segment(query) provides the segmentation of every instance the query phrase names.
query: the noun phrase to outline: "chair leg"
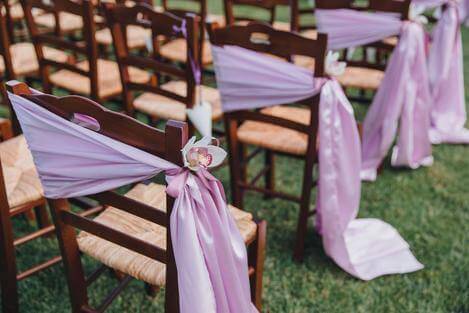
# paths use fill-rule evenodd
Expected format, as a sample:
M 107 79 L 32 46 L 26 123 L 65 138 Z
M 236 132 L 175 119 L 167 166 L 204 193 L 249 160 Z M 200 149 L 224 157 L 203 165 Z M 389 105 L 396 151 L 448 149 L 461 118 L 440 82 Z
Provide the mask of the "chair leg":
M 17 282 L 16 273 L 17 275 L 15 249 L 13 243 L 13 231 L 10 216 L 5 208 L 0 208 L 0 283 L 3 309 L 2 310 L 3 313 L 17 313 L 19 304 L 17 286 Z
M 38 225 L 39 228 L 43 228 L 47 227 L 51 225 L 51 221 L 49 217 L 46 204 L 45 203 L 40 205 L 35 208 L 35 212 Z
M 264 220 L 258 223 L 257 237 L 255 241 L 249 246 L 249 264 L 254 268 L 255 272 L 250 278 L 251 297 L 252 301 L 260 313 L 262 310 L 262 299 L 263 279 L 264 263 L 265 259 L 266 241 L 266 234 L 267 224 Z
M 313 158 L 306 158 L 305 163 L 306 161 L 303 182 L 299 215 L 297 229 L 297 235 L 294 253 L 294 260 L 298 262 L 302 262 L 304 257 L 304 247 L 305 239 L 307 232 L 308 214 L 309 216 L 310 207 L 311 191 L 313 183 L 313 168 L 314 162 Z
M 271 191 L 275 191 L 275 155 L 272 151 L 268 150 L 265 150 L 265 166 L 269 168 L 265 175 L 265 188 Z M 266 199 L 270 198 L 269 194 L 265 194 L 264 197 Z

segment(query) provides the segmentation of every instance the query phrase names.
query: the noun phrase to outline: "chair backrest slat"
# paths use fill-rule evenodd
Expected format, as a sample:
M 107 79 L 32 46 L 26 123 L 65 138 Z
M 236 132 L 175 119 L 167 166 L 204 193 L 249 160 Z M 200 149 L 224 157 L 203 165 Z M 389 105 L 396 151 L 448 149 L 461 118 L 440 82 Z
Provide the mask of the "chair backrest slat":
M 327 35 L 322 34 L 318 34 L 317 39 L 309 39 L 295 33 L 277 30 L 270 26 L 262 23 L 252 23 L 248 25 L 234 25 L 216 29 L 214 25 L 209 26 L 210 41 L 214 45 L 220 46 L 227 45 L 234 45 L 259 52 L 267 53 L 287 59 L 296 55 L 309 57 L 315 59 L 315 69 L 314 73 L 315 77 L 322 77 L 325 75 L 324 68 L 324 62 L 327 50 Z M 262 38 L 262 40 L 256 40 L 256 38 Z M 288 41 L 288 45 L 284 44 Z
M 273 24 L 276 19 L 276 8 L 279 6 L 290 6 L 290 0 L 224 0 L 225 17 L 227 25 L 232 25 L 239 21 L 261 21 L 258 19 L 253 17 L 253 15 L 239 14 L 235 12 L 239 8 L 250 8 L 255 10 L 259 9 L 268 13 L 269 19 L 264 21 L 270 23 L 268 24 Z

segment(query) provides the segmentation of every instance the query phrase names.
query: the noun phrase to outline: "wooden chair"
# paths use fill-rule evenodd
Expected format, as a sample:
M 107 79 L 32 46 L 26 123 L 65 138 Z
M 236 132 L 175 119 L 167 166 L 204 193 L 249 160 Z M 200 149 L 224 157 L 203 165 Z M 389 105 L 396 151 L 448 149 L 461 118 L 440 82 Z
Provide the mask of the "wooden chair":
M 368 44 L 361 47 L 356 47 L 361 57 L 357 58 L 347 58 L 349 49 L 343 49 L 342 59 L 347 62 L 347 66 L 343 75 L 336 77 L 337 79 L 345 89 L 358 89 L 359 94 L 348 92 L 349 99 L 360 102 L 371 103 L 371 98 L 365 95 L 367 91 L 373 93 L 378 89 L 384 76 L 384 73 L 389 56 L 397 43 L 398 37 L 391 37 L 381 41 Z M 400 14 L 402 20 L 407 19 L 410 4 L 410 0 L 400 1 L 402 0 L 369 0 L 367 7 L 356 7 L 351 0 L 318 0 L 316 3 L 316 8 L 325 9 L 353 9 L 370 11 L 377 12 L 375 11 L 394 13 Z
M 98 57 L 98 48 L 95 37 L 96 25 L 94 18 L 94 7 L 92 2 L 88 0 L 73 1 L 69 0 L 53 0 L 53 4 L 48 5 L 39 0 L 21 0 L 27 23 L 38 57 L 41 75 L 45 92 L 50 94 L 53 86 L 59 87 L 74 93 L 89 96 L 93 99 L 101 101 L 116 97 L 122 93 L 122 88 L 119 77 L 119 70 L 116 62 L 103 59 Z M 83 21 L 83 41 L 78 42 L 72 41 L 57 33 L 41 33 L 31 13 L 34 8 L 40 9 L 46 12 L 56 14 L 66 12 L 82 17 Z M 42 50 L 45 46 L 53 46 L 68 51 L 79 56 L 79 62 L 75 64 L 70 64 L 50 59 Z M 129 74 L 132 81 L 138 83 L 146 83 L 150 77 L 146 72 L 133 67 L 129 69 Z M 50 74 L 51 68 L 58 70 Z
M 50 222 L 41 184 L 34 165 L 32 157 L 24 137 L 18 133 L 18 127 L 15 133 L 7 128 L 12 124 L 7 120 L 1 120 L 0 125 L 3 140 L 0 144 L 0 274 L 0 283 L 2 298 L 2 313 L 15 313 L 19 311 L 18 304 L 18 282 L 54 265 L 61 261 L 61 256 L 56 256 L 20 273 L 17 272 L 16 259 L 16 248 L 41 237 L 53 235 L 54 227 Z M 26 215 L 31 221 L 36 220 L 38 229 L 19 238 L 15 238 L 12 223 L 12 219 L 21 215 Z M 25 84 L 14 82 L 10 87 L 10 91 L 14 93 L 24 92 Z M 98 212 L 100 208 L 86 211 L 79 214 L 88 215 Z
M 60 245 L 71 298 L 72 312 L 103 312 L 118 294 L 130 281 L 134 277 L 154 286 L 165 286 L 165 312 L 179 312 L 177 270 L 172 249 L 170 230 L 170 217 L 174 199 L 165 194 L 165 186 L 152 183 L 146 184 L 140 183 L 123 196 L 111 191 L 89 196 L 107 208 L 93 220 L 82 217 L 70 211 L 69 201 L 65 199 L 49 199 Z M 188 140 L 188 132 L 187 125 L 181 122 L 169 121 L 164 132 L 150 127 L 122 114 L 113 112 L 85 98 L 71 96 L 60 98 L 47 95 L 43 96 L 31 95 L 26 86 L 21 84 L 19 94 L 49 110 L 65 118 L 76 112 L 95 118 L 100 125 L 100 133 L 177 164 L 183 166 L 181 150 Z M 250 214 L 229 206 L 245 241 L 249 246 L 249 260 L 253 301 L 260 309 L 261 301 L 262 273 L 265 249 L 265 222 L 255 223 Z M 96 310 L 88 305 L 87 287 L 98 278 L 107 266 L 127 275 Z M 103 263 L 103 266 L 86 278 L 80 259 L 80 251 Z M 82 230 L 77 237 L 75 229 Z
M 212 107 L 212 120 L 220 120 L 222 116 L 220 95 L 216 89 L 206 86 L 196 87 L 194 68 L 189 65 L 181 69 L 175 64 L 162 61 L 163 57 L 159 45 L 159 37 L 172 38 L 182 41 L 190 48 L 185 50 L 185 59 L 193 58 L 192 62 L 197 63 L 199 51 L 200 53 L 198 36 L 199 30 L 199 24 L 194 16 L 188 16 L 183 19 L 169 13 L 163 13 L 157 12 L 147 5 L 143 4 L 137 4 L 131 8 L 121 5 L 117 6 L 108 3 L 104 4 L 106 17 L 114 39 L 114 48 L 119 66 L 123 88 L 123 97 L 127 113 L 132 116 L 137 112 L 141 112 L 149 116 L 154 121 L 159 119 L 170 120 L 187 121 L 186 108 L 192 108 L 197 102 L 201 92 L 202 99 L 210 103 Z M 153 55 L 131 55 L 127 47 L 122 25 L 142 27 L 150 31 L 153 45 Z M 150 71 L 160 78 L 156 84 L 136 84 L 129 79 L 129 70 L 131 66 Z M 183 27 L 184 20 L 188 28 L 187 39 L 181 33 L 177 34 L 174 30 Z M 190 133 L 193 133 L 193 128 L 190 124 Z M 144 92 L 137 96 L 137 92 Z
M 314 213 L 310 208 L 311 190 L 315 183 L 313 179 L 313 167 L 317 162 L 317 134 L 318 126 L 319 94 L 292 106 L 282 103 L 275 106 L 259 110 L 243 110 L 225 113 L 225 129 L 228 141 L 232 196 L 234 205 L 243 209 L 243 199 L 246 191 L 254 191 L 262 193 L 269 197 L 275 197 L 295 202 L 300 206 L 294 255 L 296 260 L 302 260 L 304 252 L 304 242 L 306 235 L 308 218 Z M 317 77 L 324 77 L 324 62 L 327 49 L 327 36 L 320 33 L 315 41 L 294 33 L 279 31 L 265 24 L 251 24 L 247 26 L 232 26 L 217 29 L 211 28 L 209 32 L 211 43 L 216 46 L 233 45 L 287 59 L 297 55 L 307 56 L 314 59 L 316 64 L 313 75 Z M 296 196 L 275 190 L 275 154 L 284 155 L 306 161 L 303 173 L 301 196 Z M 251 181 L 247 180 L 247 167 L 250 160 L 262 150 L 265 150 L 265 166 Z M 253 153 L 247 156 L 246 149 L 247 145 L 256 147 Z M 260 42 L 253 40 L 255 36 L 262 36 L 266 41 Z M 256 184 L 262 177 L 265 182 L 264 187 Z
M 0 14 L 0 76 L 4 76 L 6 80 L 18 79 L 20 77 L 30 77 L 37 76 L 39 71 L 39 65 L 37 59 L 36 52 L 32 43 L 28 42 L 12 42 L 13 25 L 7 12 L 11 12 L 11 7 L 9 10 L 6 1 L 0 1 L 0 12 L 5 12 L 5 14 Z M 69 61 L 69 56 L 63 51 L 49 47 L 44 47 L 42 51 L 46 57 L 57 62 L 61 62 L 65 63 Z
M 251 21 L 263 22 L 268 24 L 279 30 L 288 31 L 293 30 L 291 23 L 280 22 L 276 20 L 276 11 L 278 6 L 290 6 L 290 0 L 224 0 L 224 5 L 226 25 L 232 25 L 236 24 L 241 25 L 245 25 Z M 243 14 L 243 8 L 245 12 L 250 11 L 250 14 Z M 267 16 L 267 18 L 263 19 L 258 17 Z M 252 13 L 256 11 L 256 15 Z

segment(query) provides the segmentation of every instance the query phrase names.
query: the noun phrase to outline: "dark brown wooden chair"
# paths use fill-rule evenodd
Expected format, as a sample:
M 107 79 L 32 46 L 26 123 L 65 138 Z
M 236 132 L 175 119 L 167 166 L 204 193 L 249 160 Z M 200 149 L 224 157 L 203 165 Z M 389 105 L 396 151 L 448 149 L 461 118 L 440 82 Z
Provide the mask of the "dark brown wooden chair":
M 291 23 L 277 21 L 276 16 L 276 9 L 280 6 L 290 6 L 290 0 L 224 0 L 224 5 L 226 25 L 232 25 L 236 24 L 241 25 L 245 25 L 251 21 L 263 22 L 268 24 L 279 30 L 288 31 L 293 30 Z M 252 9 L 251 14 L 243 14 L 242 10 Z M 263 15 L 267 18 L 262 19 Z
M 313 179 L 313 167 L 317 162 L 317 134 L 318 126 L 319 94 L 294 105 L 278 103 L 278 105 L 260 110 L 243 110 L 229 113 L 225 113 L 225 129 L 228 141 L 232 196 L 234 205 L 243 209 L 243 199 L 246 191 L 254 191 L 263 193 L 268 197 L 275 197 L 299 203 L 300 208 L 294 253 L 295 259 L 299 260 L 303 259 L 304 241 L 306 236 L 308 219 L 314 212 L 310 208 L 311 190 L 315 183 Z M 327 49 L 327 35 L 319 34 L 317 40 L 309 39 L 295 33 L 278 31 L 265 24 L 254 24 L 246 26 L 232 26 L 217 29 L 213 28 L 209 31 L 211 43 L 216 46 L 233 45 L 276 56 L 287 60 L 297 56 L 305 56 L 315 60 L 314 72 L 310 73 L 316 77 L 324 77 L 324 62 Z M 305 164 L 303 175 L 301 195 L 299 196 L 284 193 L 275 189 L 275 154 L 284 155 L 303 160 Z M 265 153 L 265 167 L 256 174 L 252 180 L 248 181 L 247 168 L 249 161 L 263 149 Z M 257 147 L 251 154 L 247 156 L 246 145 Z M 252 36 L 260 36 L 266 40 L 260 43 Z M 264 186 L 259 186 L 258 181 L 264 177 Z
M 9 16 L 12 8 L 9 7 L 6 0 L 2 0 L 0 3 L 0 12 L 4 12 L 6 14 L 0 14 L 0 76 L 4 76 L 6 80 L 12 80 L 21 77 L 30 77 L 37 76 L 39 71 L 39 67 L 35 50 L 33 44 L 29 42 L 14 42 L 13 29 L 14 25 L 11 21 L 11 16 Z M 65 52 L 48 47 L 44 47 L 43 52 L 46 56 L 52 60 L 65 63 L 69 61 L 69 57 Z
M 342 59 L 347 62 L 347 67 L 343 75 L 336 77 L 347 92 L 350 100 L 367 103 L 371 102 L 372 96 L 379 87 L 384 76 L 384 72 L 390 55 L 395 46 L 397 45 L 398 37 L 391 37 L 378 42 L 372 43 L 359 47 L 355 47 L 356 50 L 355 55 L 360 55 L 360 57 L 349 58 L 347 57 L 349 49 L 342 50 Z M 358 10 L 387 12 L 400 14 L 402 20 L 408 19 L 410 0 L 369 0 L 367 6 L 363 6 L 357 7 L 351 0 L 318 0 L 316 3 L 316 8 L 321 9 L 354 9 Z M 352 93 L 350 89 L 359 91 L 358 96 L 356 91 Z
M 31 276 L 60 262 L 62 257 L 57 256 L 24 271 L 18 274 L 16 263 L 16 248 L 38 238 L 53 235 L 54 227 L 50 222 L 41 184 L 25 139 L 16 128 L 16 133 L 7 129 L 11 122 L 1 119 L 0 128 L 3 142 L 0 143 L 0 273 L 0 283 L 2 298 L 2 313 L 15 313 L 19 311 L 18 304 L 18 282 Z M 37 220 L 37 230 L 15 239 L 12 219 L 24 214 L 31 221 Z M 30 90 L 22 83 L 15 82 L 10 85 L 10 91 L 14 93 L 23 93 Z M 83 215 L 89 215 L 98 212 L 101 207 L 79 213 Z
M 122 90 L 117 62 L 104 59 L 98 57 L 98 48 L 95 37 L 96 25 L 94 18 L 94 7 L 92 2 L 88 0 L 73 1 L 69 0 L 51 0 L 51 4 L 45 4 L 39 0 L 21 0 L 27 23 L 38 57 L 41 75 L 45 92 L 50 94 L 53 86 L 62 88 L 76 94 L 88 96 L 100 102 L 121 95 Z M 65 12 L 79 16 L 83 19 L 83 41 L 76 42 L 56 33 L 41 33 L 31 13 L 33 9 L 40 9 L 49 13 L 58 14 Z M 78 56 L 79 62 L 75 64 L 70 64 L 50 59 L 42 50 L 47 46 L 52 46 L 72 53 Z M 145 83 L 150 79 L 147 72 L 134 68 L 129 68 L 129 74 L 132 80 L 137 83 Z M 54 68 L 55 72 L 50 71 Z
M 105 210 L 93 220 L 72 213 L 68 199 L 49 199 L 61 250 L 70 293 L 73 312 L 103 312 L 123 288 L 130 282 L 132 277 L 145 281 L 154 292 L 158 287 L 165 286 L 165 312 L 179 312 L 178 295 L 177 270 L 172 249 L 169 222 L 174 199 L 165 194 L 165 186 L 152 183 L 140 183 L 135 186 L 124 196 L 111 191 L 89 196 L 104 206 Z M 54 112 L 65 118 L 74 113 L 78 112 L 95 118 L 100 125 L 100 133 L 170 161 L 183 167 L 181 151 L 188 139 L 188 129 L 185 123 L 172 121 L 168 122 L 164 132 L 141 123 L 128 116 L 108 110 L 94 102 L 81 97 L 70 96 L 61 98 L 48 95 L 31 95 L 26 85 L 20 85 L 21 90 L 19 94 Z M 262 277 L 265 248 L 266 222 L 254 223 L 252 215 L 230 206 L 231 211 L 246 243 L 249 247 L 249 269 L 253 301 L 259 309 L 261 305 Z M 125 275 L 117 286 L 96 310 L 91 308 L 88 302 L 87 288 L 108 267 Z M 80 258 L 80 251 L 105 264 L 86 278 Z M 75 229 L 82 230 L 77 236 Z
M 184 18 L 180 18 L 170 13 L 164 12 L 156 12 L 152 7 L 145 4 L 137 4 L 131 8 L 121 5 L 116 6 L 107 2 L 104 6 L 109 27 L 112 31 L 114 42 L 114 49 L 119 66 L 123 88 L 123 97 L 127 113 L 132 116 L 137 112 L 141 112 L 147 115 L 154 121 L 160 119 L 186 121 L 186 108 L 191 108 L 196 104 L 201 92 L 203 101 L 209 102 L 212 107 L 212 117 L 213 121 L 220 120 L 222 116 L 220 95 L 216 89 L 206 86 L 196 87 L 194 67 L 188 65 L 182 69 L 174 63 L 163 62 L 163 57 L 159 48 L 159 38 L 164 37 L 182 41 L 190 49 L 185 49 L 186 59 L 192 58 L 196 68 L 199 50 L 199 24 L 194 16 L 189 15 Z M 136 26 L 149 30 L 152 40 L 153 53 L 149 55 L 137 54 L 130 54 L 126 42 L 123 26 L 127 27 Z M 155 79 L 156 83 L 139 84 L 132 82 L 129 78 L 129 70 L 131 66 L 146 70 L 156 75 Z M 188 26 L 187 38 L 180 32 L 178 33 L 174 30 L 183 27 L 184 22 Z M 190 134 L 194 129 L 190 124 Z

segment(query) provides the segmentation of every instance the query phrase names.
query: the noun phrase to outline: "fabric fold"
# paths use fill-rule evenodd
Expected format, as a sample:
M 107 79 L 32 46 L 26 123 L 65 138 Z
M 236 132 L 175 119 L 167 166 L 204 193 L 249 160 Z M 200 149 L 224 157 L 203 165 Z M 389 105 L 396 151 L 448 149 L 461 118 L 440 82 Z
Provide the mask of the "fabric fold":
M 424 268 L 412 254 L 407 243 L 391 225 L 377 219 L 356 219 L 359 209 L 361 186 L 360 176 L 361 160 L 360 141 L 352 107 L 338 82 L 332 79 L 314 78 L 312 72 L 293 64 L 242 48 L 233 46 L 212 47 L 218 89 L 222 96 L 223 111 L 230 111 L 261 108 L 283 103 L 287 104 L 310 98 L 320 93 L 319 138 L 319 176 L 317 202 L 316 230 L 322 235 L 325 251 L 340 267 L 355 277 L 365 280 L 388 274 L 412 272 Z M 241 95 L 242 101 L 237 100 L 236 95 Z
M 383 160 L 386 156 L 397 135 L 397 142 L 392 152 L 391 162 L 392 166 L 405 166 L 413 169 L 423 166 L 431 165 L 433 161 L 429 131 L 430 127 L 430 109 L 431 101 L 428 72 L 426 62 L 425 32 L 422 26 L 416 22 L 402 21 L 395 14 L 363 12 L 347 9 L 340 10 L 318 10 L 318 30 L 327 33 L 330 41 L 330 47 L 334 49 L 350 47 L 367 44 L 384 39 L 392 35 L 400 34 L 400 39 L 389 60 L 383 79 L 364 120 L 362 139 L 362 169 L 361 176 L 363 180 L 376 180 L 377 170 Z
M 19 120 L 30 149 L 47 198 L 65 198 L 90 195 L 148 179 L 162 172 L 166 172 L 169 183 L 168 193 L 176 198 L 170 220 L 173 248 L 177 265 L 181 313 L 220 313 L 257 312 L 250 299 L 250 290 L 246 249 L 242 238 L 228 210 L 221 183 L 202 168 L 195 174 L 188 170 L 141 150 L 92 131 L 60 117 L 20 96 L 8 94 Z

